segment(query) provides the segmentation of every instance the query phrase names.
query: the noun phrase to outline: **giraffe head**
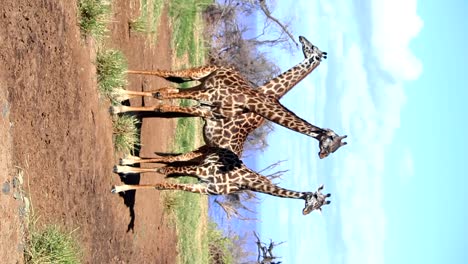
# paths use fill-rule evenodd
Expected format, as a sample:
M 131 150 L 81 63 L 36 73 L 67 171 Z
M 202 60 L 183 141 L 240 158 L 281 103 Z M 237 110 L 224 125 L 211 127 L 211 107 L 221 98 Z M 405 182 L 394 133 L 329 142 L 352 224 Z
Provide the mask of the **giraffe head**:
M 332 195 L 328 193 L 328 194 L 325 195 L 320 192 L 323 188 L 323 184 L 318 187 L 318 188 L 316 192 L 307 192 L 304 198 L 305 200 L 305 206 L 302 212 L 304 216 L 317 209 L 320 213 L 322 210 L 321 206 L 322 207 L 323 205 L 327 205 L 331 203 L 331 201 L 327 200 L 326 199 Z
M 323 52 L 320 50 L 308 40 L 304 37 L 303 36 L 299 36 L 299 42 L 300 42 L 302 46 L 302 50 L 305 58 L 310 58 L 314 59 L 318 61 L 321 61 L 322 58 L 326 59 L 327 57 L 327 52 Z
M 319 146 L 320 150 L 318 154 L 320 159 L 321 159 L 325 158 L 329 156 L 329 154 L 333 153 L 342 146 L 346 145 L 348 143 L 346 142 L 342 142 L 343 139 L 347 138 L 347 135 L 343 136 L 338 136 L 333 130 L 329 129 L 325 129 L 323 133 L 319 136 Z

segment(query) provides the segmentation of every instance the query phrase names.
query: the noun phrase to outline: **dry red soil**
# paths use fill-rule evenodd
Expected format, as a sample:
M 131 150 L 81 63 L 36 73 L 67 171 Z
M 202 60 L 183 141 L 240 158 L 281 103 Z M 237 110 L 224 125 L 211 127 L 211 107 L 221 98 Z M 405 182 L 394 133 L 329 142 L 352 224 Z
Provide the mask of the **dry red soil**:
M 99 98 L 96 86 L 95 61 L 96 48 L 93 41 L 82 37 L 78 26 L 76 1 L 36 0 L 4 0 L 0 6 L 0 182 L 1 186 L 0 201 L 1 216 L 0 231 L 0 263 L 22 263 L 24 210 L 24 203 L 19 194 L 19 183 L 15 178 L 20 170 L 24 170 L 24 182 L 22 186 L 32 203 L 34 211 L 39 218 L 38 225 L 57 224 L 75 232 L 84 250 L 84 263 L 174 263 L 177 255 L 175 228 L 164 214 L 161 200 L 158 192 L 127 193 L 125 197 L 110 194 L 111 185 L 120 183 L 120 178 L 111 171 L 119 156 L 113 152 L 111 117 L 108 112 L 109 102 Z M 139 1 L 115 1 L 111 26 L 111 38 L 106 42 L 108 47 L 120 49 L 127 57 L 130 69 L 171 68 L 170 31 L 168 18 L 163 15 L 155 45 L 150 43 L 147 36 L 129 31 L 128 22 L 138 17 Z M 175 119 L 144 118 L 141 133 L 142 146 L 141 154 L 148 155 L 155 151 L 166 151 L 174 132 Z M 165 81 L 155 78 L 130 76 L 128 89 L 135 90 L 149 89 L 166 85 Z M 132 104 L 151 104 L 150 100 L 134 100 Z M 134 183 L 140 178 L 133 178 Z

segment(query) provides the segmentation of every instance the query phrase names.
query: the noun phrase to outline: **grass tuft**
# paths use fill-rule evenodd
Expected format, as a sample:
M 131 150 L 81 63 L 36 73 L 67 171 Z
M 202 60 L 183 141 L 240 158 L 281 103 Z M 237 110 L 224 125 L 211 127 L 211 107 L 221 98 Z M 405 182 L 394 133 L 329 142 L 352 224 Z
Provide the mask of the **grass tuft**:
M 207 196 L 186 192 L 180 191 L 169 194 L 177 199 L 177 203 L 175 212 L 176 226 L 178 238 L 178 251 L 182 253 L 179 254 L 177 263 L 189 264 L 196 263 L 209 263 L 209 252 L 207 236 L 208 206 L 208 200 Z M 180 182 L 185 183 L 192 183 L 194 182 L 193 178 L 186 177 L 182 177 Z
M 113 93 L 114 89 L 124 87 L 127 83 L 126 77 L 127 65 L 126 59 L 121 51 L 115 50 L 109 49 L 111 50 L 100 50 L 98 51 L 96 60 L 97 64 L 98 88 L 99 88 L 101 95 L 105 96 L 113 101 Z
M 126 154 L 134 154 L 135 147 L 140 145 L 139 135 L 139 131 L 138 126 L 140 122 L 135 116 L 127 115 L 122 115 L 115 118 L 113 124 L 113 132 L 114 146 L 117 151 Z
M 219 263 L 230 264 L 235 263 L 233 254 L 231 250 L 235 246 L 232 240 L 224 235 L 222 230 L 218 226 L 215 222 L 210 221 L 208 225 L 208 236 L 210 255 L 210 263 Z
M 165 207 L 174 212 L 178 239 L 178 256 L 177 263 L 186 264 L 201 263 L 205 264 L 209 262 L 208 223 L 208 196 L 180 191 L 175 192 L 168 192 L 165 204 Z M 201 30 L 202 26 L 201 12 L 206 6 L 213 3 L 213 0 L 173 0 L 169 2 L 169 13 L 172 29 L 172 46 L 175 54 L 173 62 L 176 68 L 183 64 L 185 68 L 200 65 L 204 62 L 205 56 L 204 49 L 200 48 L 203 41 Z M 190 151 L 196 148 L 202 142 L 201 127 L 202 122 L 200 118 L 179 118 L 177 125 L 173 149 L 170 151 L 180 153 Z M 183 183 L 194 183 L 198 181 L 191 177 L 178 177 L 177 181 Z M 183 85 L 182 88 L 187 87 L 187 85 Z M 181 104 L 186 105 L 187 101 Z M 172 200 L 177 201 L 173 204 Z
M 130 21 L 129 24 L 130 31 L 131 30 L 135 32 L 146 33 L 149 31 L 149 30 L 147 22 L 142 18 L 144 17 L 139 17 L 138 19 Z
M 164 0 L 140 0 L 140 16 L 136 19 L 130 22 L 129 25 L 130 30 L 137 32 L 151 34 L 151 43 L 156 43 L 157 37 L 156 33 L 159 26 L 161 16 L 164 5 Z
M 176 199 L 176 197 L 167 193 L 164 193 L 163 200 L 164 212 L 168 215 L 174 215 L 178 207 L 180 207 L 180 201 Z
M 79 23 L 81 31 L 85 35 L 91 35 L 97 39 L 101 39 L 106 35 L 108 31 L 107 24 L 109 21 L 112 9 L 111 8 L 111 2 L 108 0 L 78 0 L 79 18 Z
M 81 263 L 80 260 L 82 253 L 78 244 L 73 235 L 73 232 L 64 232 L 62 229 L 55 225 L 47 226 L 40 231 L 33 223 L 30 229 L 30 237 L 25 252 L 25 263 L 37 264 L 50 263 L 57 263 L 70 264 Z
M 201 27 L 202 23 L 200 18 L 203 10 L 214 2 L 211 0 L 174 0 L 170 2 L 169 13 L 173 30 L 172 39 L 172 47 L 175 49 L 176 57 L 180 58 L 188 54 L 189 61 L 192 65 L 196 65 L 200 63 L 200 61 L 196 59 L 199 55 L 201 43 L 199 39 L 202 35 L 197 27 Z

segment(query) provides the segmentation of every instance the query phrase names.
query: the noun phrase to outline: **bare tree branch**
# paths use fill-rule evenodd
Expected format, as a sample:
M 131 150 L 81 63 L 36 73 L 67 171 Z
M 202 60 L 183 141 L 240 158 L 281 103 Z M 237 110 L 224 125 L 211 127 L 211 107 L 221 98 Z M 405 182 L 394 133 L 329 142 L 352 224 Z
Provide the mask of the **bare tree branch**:
M 259 264 L 263 264 L 282 263 L 280 262 L 273 262 L 275 259 L 282 258 L 274 256 L 273 251 L 274 247 L 282 244 L 286 242 L 282 241 L 284 242 L 274 243 L 270 238 L 270 242 L 267 248 L 266 243 L 265 243 L 261 241 L 258 235 L 254 230 L 253 233 L 256 238 L 255 242 L 257 246 L 257 263 Z
M 282 30 L 282 31 L 286 33 L 293 42 L 294 44 L 295 42 L 297 48 L 299 45 L 294 38 L 294 37 L 289 31 L 287 27 L 280 22 L 277 18 L 273 17 L 267 5 L 265 0 L 259 0 L 259 5 L 261 10 L 265 15 L 266 17 L 276 23 Z
M 253 218 L 249 218 L 242 215 L 236 207 L 239 206 L 241 209 L 254 213 L 254 211 L 244 206 L 240 201 L 238 205 L 224 201 L 219 201 L 216 197 L 215 202 L 215 203 L 219 205 L 222 208 L 226 215 L 227 219 L 232 219 L 230 218 L 234 217 L 240 220 L 247 221 L 256 221 L 259 219 Z

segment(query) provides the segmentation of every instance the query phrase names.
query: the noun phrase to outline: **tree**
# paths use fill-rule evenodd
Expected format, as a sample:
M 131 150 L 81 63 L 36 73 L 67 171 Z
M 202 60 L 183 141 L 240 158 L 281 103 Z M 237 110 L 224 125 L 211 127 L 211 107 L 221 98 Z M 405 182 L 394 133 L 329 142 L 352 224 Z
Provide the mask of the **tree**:
M 279 73 L 278 67 L 268 58 L 268 54 L 261 50 L 267 47 L 278 46 L 290 50 L 292 44 L 298 45 L 289 29 L 288 24 L 283 23 L 273 16 L 271 11 L 274 1 L 258 0 L 224 0 L 226 1 L 216 3 L 208 7 L 204 12 L 205 19 L 207 22 L 206 32 L 207 36 L 211 41 L 210 56 L 211 62 L 217 64 L 234 66 L 253 83 L 259 85 L 275 76 Z M 247 37 L 246 32 L 251 32 L 251 26 L 245 24 L 242 20 L 250 16 L 255 13 L 262 16 L 264 21 L 263 28 L 253 35 Z M 275 31 L 278 34 L 270 34 Z
M 254 230 L 254 235 L 256 238 L 256 243 L 258 251 L 257 258 L 257 263 L 260 264 L 278 264 L 282 262 L 280 261 L 276 261 L 274 260 L 282 257 L 280 257 L 274 256 L 273 251 L 274 247 L 282 244 L 286 242 L 281 242 L 277 243 L 273 242 L 270 238 L 270 241 L 268 245 L 260 240 L 260 239 L 258 235 Z

